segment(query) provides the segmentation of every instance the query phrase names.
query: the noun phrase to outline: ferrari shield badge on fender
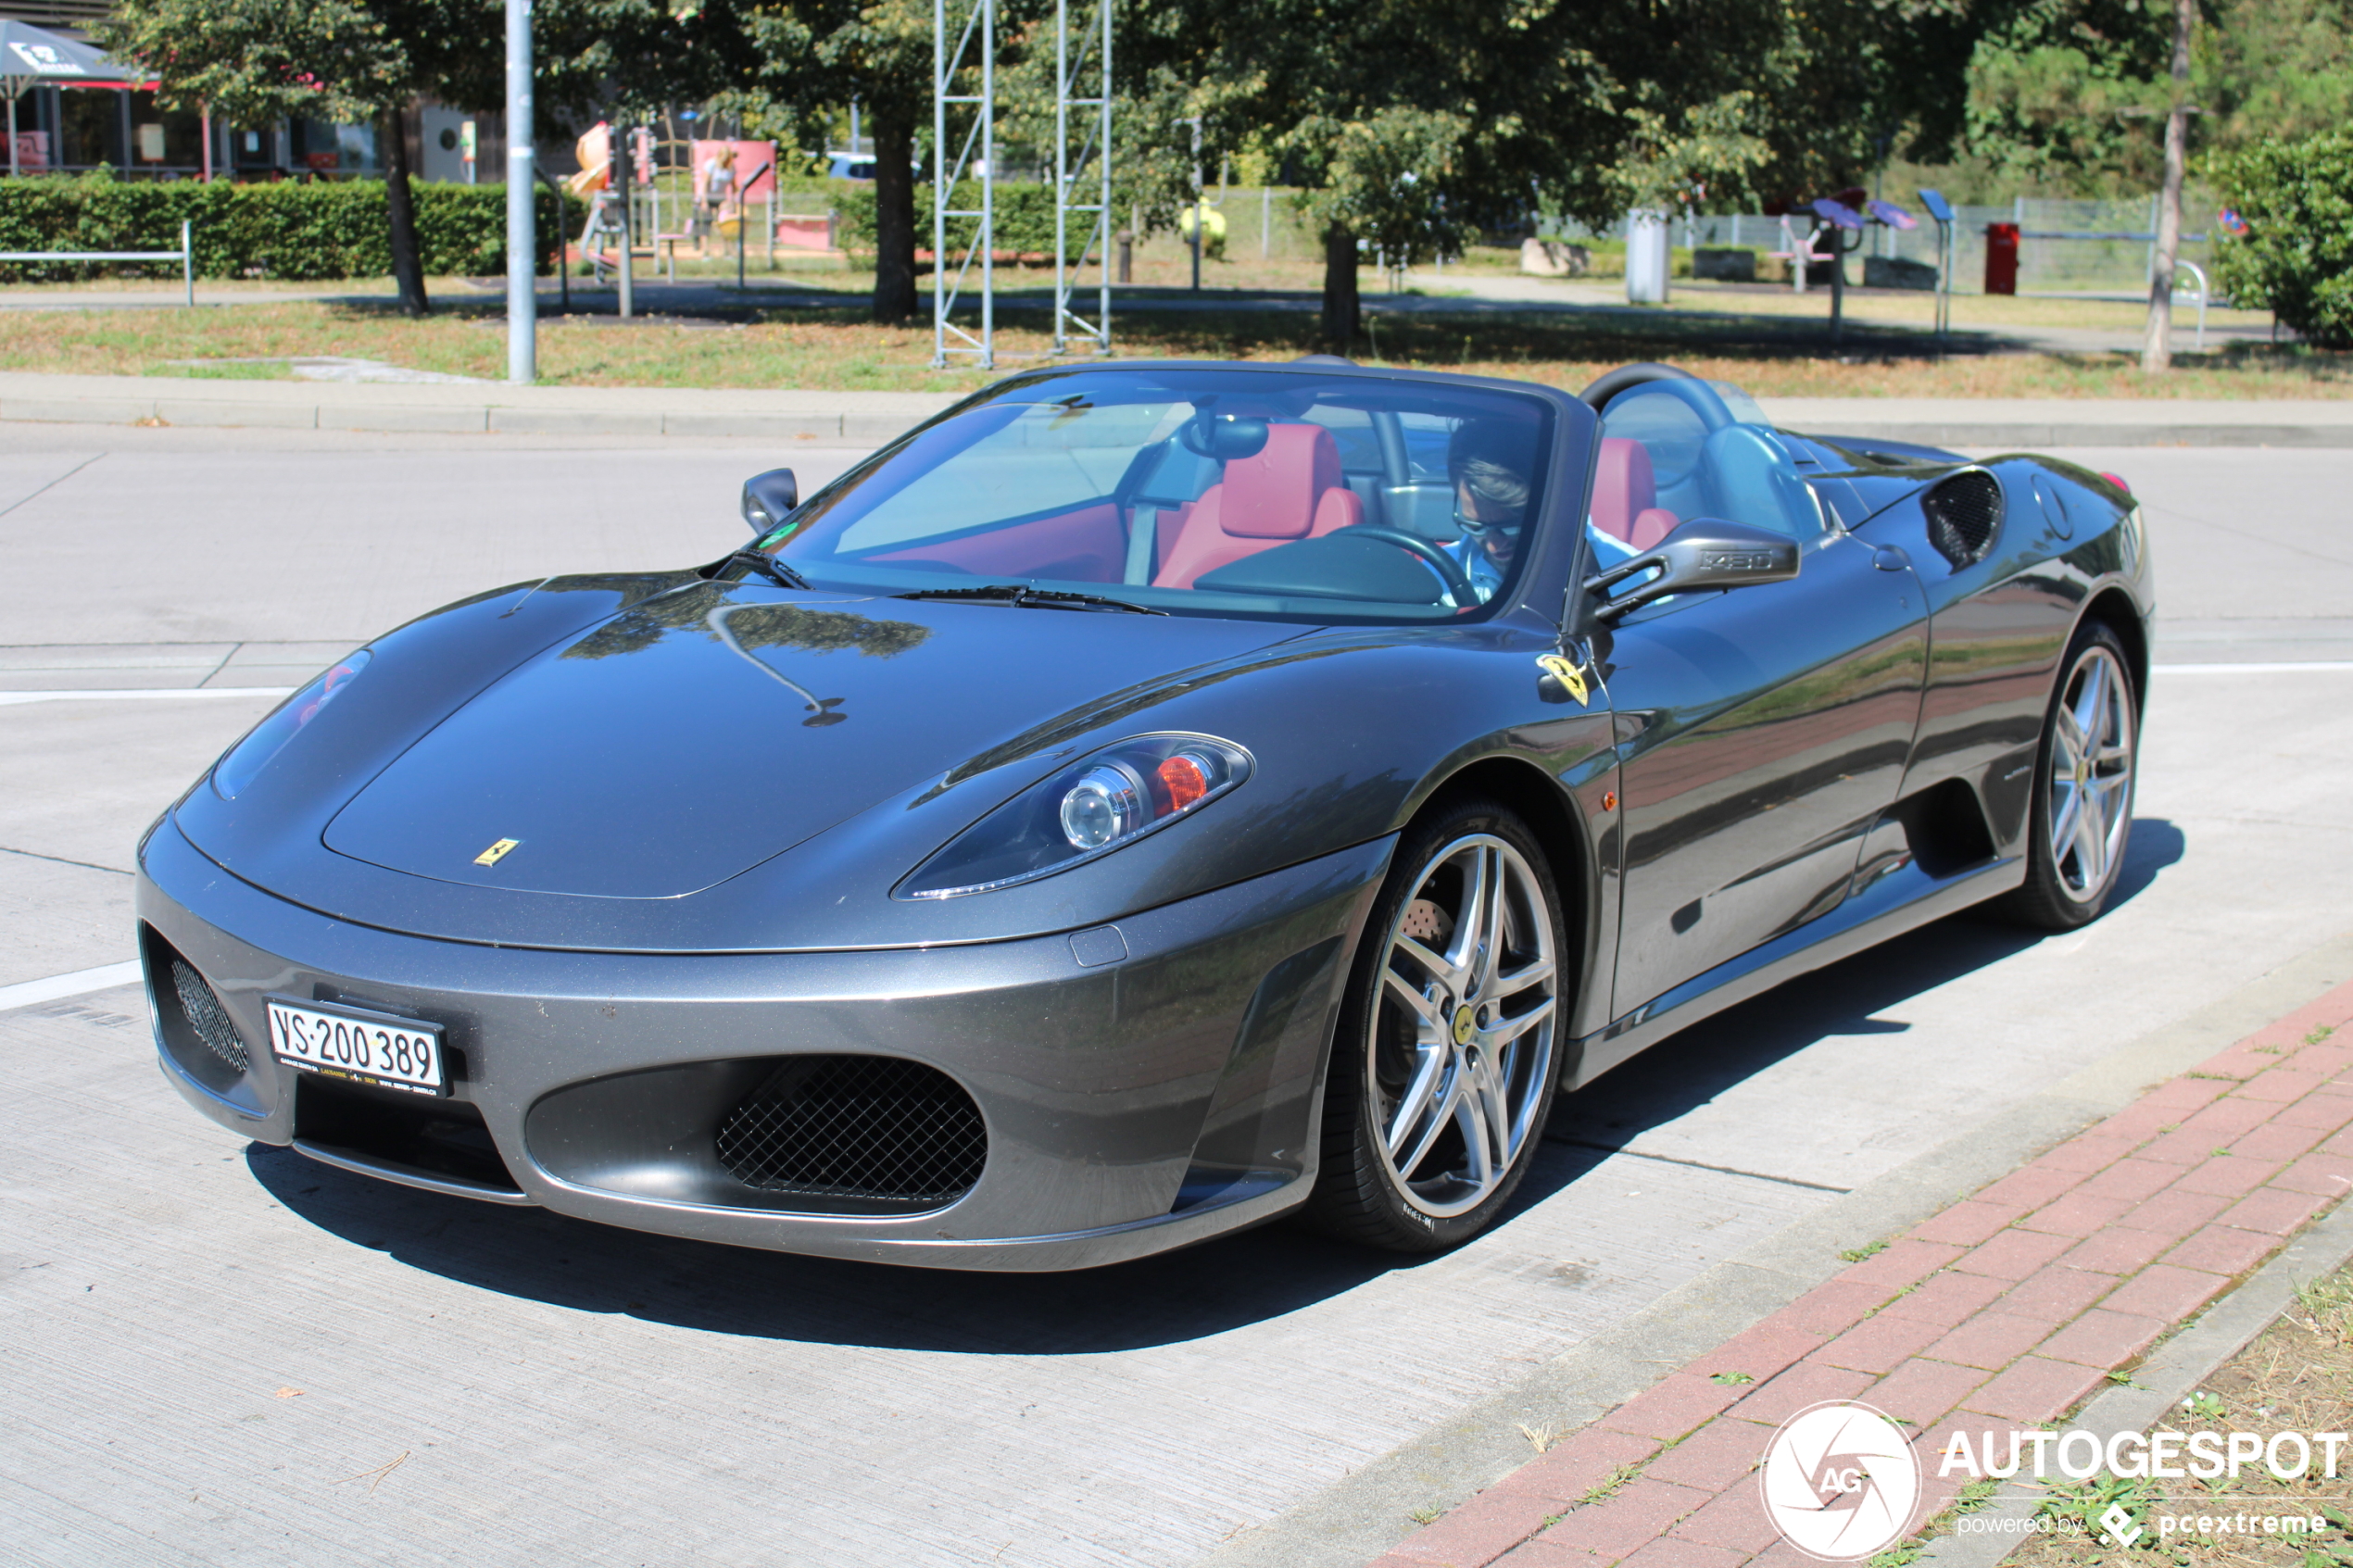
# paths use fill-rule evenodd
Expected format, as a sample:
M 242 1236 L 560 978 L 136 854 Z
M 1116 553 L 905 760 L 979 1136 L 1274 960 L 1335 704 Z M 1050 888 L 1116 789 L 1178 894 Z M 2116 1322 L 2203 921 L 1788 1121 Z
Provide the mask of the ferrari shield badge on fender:
M 1548 685 L 1555 685 L 1581 706 L 1590 706 L 1588 683 L 1579 662 L 1560 655 L 1540 656 L 1535 661 L 1544 675 L 1540 681 L 1540 692 L 1550 700 L 1560 700 L 1548 689 Z
M 481 866 L 492 866 L 519 845 L 520 841 L 512 838 L 500 838 L 492 844 L 474 859 L 474 863 Z

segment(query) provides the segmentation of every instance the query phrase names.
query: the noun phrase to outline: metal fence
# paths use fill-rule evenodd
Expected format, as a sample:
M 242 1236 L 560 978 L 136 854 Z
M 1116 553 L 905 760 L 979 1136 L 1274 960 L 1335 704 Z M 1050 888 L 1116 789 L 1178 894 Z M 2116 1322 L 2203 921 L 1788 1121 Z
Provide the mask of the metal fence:
M 2007 205 L 1956 207 L 1954 293 L 1982 293 L 1987 226 L 1998 222 L 2016 223 L 2021 231 L 2017 287 L 2023 294 L 2145 292 L 2154 264 L 2157 198 L 2133 201 L 2018 198 Z M 1781 220 L 1760 213 L 1680 217 L 1671 225 L 1678 245 L 1787 250 Z M 1860 255 L 1900 257 L 1936 266 L 1937 229 L 1913 199 L 1893 198 L 1921 220 L 1918 230 L 1901 231 L 1875 225 L 1867 230 Z M 2186 213 L 2181 256 L 2211 270 L 2215 245 L 2210 224 Z M 1807 230 L 1807 220 L 1794 217 L 1787 220 L 1801 241 Z
M 2021 293 L 2144 293 L 2153 266 L 2157 200 L 2016 199 L 2007 204 L 1956 207 L 1954 292 L 1982 293 L 1986 228 L 1994 222 L 2016 223 L 2021 230 L 2018 287 Z M 1320 260 L 1321 239 L 1302 221 L 1287 189 L 1213 185 L 1204 194 L 1226 220 L 1226 253 L 1230 259 Z M 1792 248 L 1783 219 L 1758 213 L 1678 216 L 1669 225 L 1675 245 L 1746 247 L 1768 252 Z M 1906 191 L 1890 196 L 1920 220 L 1915 231 L 1869 227 L 1859 255 L 1900 257 L 1936 266 L 1937 231 L 1914 196 Z M 2209 203 L 2187 198 L 2181 256 L 2211 272 L 2215 247 Z M 1623 224 L 1600 232 L 1577 224 L 1545 218 L 1537 223 L 1538 233 L 1576 243 L 1623 241 Z M 1788 229 L 1802 243 L 1810 221 L 1793 216 Z M 1860 282 L 1859 265 L 1849 275 Z

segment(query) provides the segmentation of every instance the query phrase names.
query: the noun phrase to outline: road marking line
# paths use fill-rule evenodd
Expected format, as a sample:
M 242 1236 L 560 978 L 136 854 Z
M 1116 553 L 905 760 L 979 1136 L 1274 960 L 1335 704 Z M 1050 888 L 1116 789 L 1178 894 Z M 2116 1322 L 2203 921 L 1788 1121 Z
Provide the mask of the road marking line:
M 135 960 L 0 987 L 0 1011 L 91 993 L 138 982 L 142 976 L 142 965 Z
M 111 689 L 102 688 L 0 692 L 0 706 L 77 699 L 165 699 L 236 697 L 284 697 L 296 688 L 282 686 L 251 686 L 213 688 Z
M 2303 672 L 2335 672 L 2353 671 L 2353 660 L 2315 660 L 2304 661 L 2221 663 L 2160 664 L 2152 667 L 2151 674 L 2271 674 Z

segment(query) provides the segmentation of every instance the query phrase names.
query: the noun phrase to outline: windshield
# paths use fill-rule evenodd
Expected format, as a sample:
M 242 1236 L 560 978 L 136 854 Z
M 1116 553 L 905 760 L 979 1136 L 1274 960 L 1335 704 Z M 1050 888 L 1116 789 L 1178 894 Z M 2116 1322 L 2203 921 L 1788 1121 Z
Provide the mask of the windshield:
M 1173 612 L 1316 621 L 1452 620 L 1474 613 L 1507 589 L 1529 551 L 1521 537 L 1540 510 L 1552 415 L 1541 399 L 1485 389 L 1352 377 L 1217 370 L 1143 369 L 1027 376 L 909 438 L 811 498 L 758 545 L 817 587 L 907 595 L 1013 584 Z

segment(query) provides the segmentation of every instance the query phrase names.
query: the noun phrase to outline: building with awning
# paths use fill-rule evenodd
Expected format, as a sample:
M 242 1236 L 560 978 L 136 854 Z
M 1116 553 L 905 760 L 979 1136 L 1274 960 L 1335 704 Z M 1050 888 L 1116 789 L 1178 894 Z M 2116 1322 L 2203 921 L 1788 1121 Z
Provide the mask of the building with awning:
M 117 64 L 70 29 L 70 22 L 97 20 L 105 6 L 88 4 L 11 5 L 0 0 L 0 94 L 7 102 L 7 174 L 76 173 L 107 166 L 118 177 L 160 179 L 224 177 L 247 180 L 381 176 L 377 129 L 295 117 L 255 129 L 225 125 L 194 110 L 164 110 L 156 104 L 153 81 Z
M 53 99 L 62 89 L 107 91 L 120 108 L 126 108 L 132 92 L 150 86 L 87 44 L 13 18 L 0 17 L 0 95 L 6 96 L 8 170 L 12 174 L 50 167 L 57 135 L 38 124 L 27 131 L 19 111 L 27 95 L 42 92 Z M 43 100 L 34 100 L 36 119 Z

